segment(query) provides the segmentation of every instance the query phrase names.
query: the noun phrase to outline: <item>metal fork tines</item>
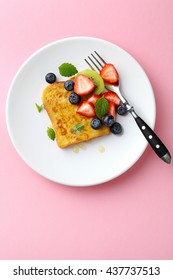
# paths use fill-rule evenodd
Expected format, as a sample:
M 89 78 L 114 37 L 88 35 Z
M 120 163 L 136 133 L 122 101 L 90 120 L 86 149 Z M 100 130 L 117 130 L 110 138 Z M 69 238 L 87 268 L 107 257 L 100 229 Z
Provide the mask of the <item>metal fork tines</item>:
M 91 69 L 95 71 L 94 67 L 90 64 L 92 63 L 95 67 L 97 69 L 100 73 L 100 71 L 106 63 L 104 59 L 95 51 L 94 51 L 96 55 L 97 55 L 100 60 L 100 61 L 98 60 L 96 56 L 93 56 L 95 55 L 91 53 L 91 56 L 95 59 L 93 60 L 89 55 L 88 58 L 91 62 L 91 63 L 86 59 L 84 59 L 87 64 L 88 64 Z M 96 60 L 97 64 L 95 62 Z
M 90 57 L 89 55 L 88 58 L 89 59 L 84 59 L 85 61 L 92 70 L 100 72 L 101 70 L 107 62 L 99 55 L 97 51 L 94 51 L 94 55 L 92 52 Z M 115 85 L 111 85 L 105 84 L 105 88 L 108 90 L 116 92 L 120 99 L 122 103 L 126 105 L 127 106 L 127 110 L 130 110 L 131 108 L 131 107 L 125 98 L 123 97 L 119 87 L 119 82 Z

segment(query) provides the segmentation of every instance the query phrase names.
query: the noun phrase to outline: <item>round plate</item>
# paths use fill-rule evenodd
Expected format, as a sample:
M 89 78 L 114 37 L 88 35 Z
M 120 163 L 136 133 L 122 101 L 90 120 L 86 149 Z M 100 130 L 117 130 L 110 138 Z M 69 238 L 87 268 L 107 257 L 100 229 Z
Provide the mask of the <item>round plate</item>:
M 121 123 L 124 131 L 121 136 L 112 134 L 95 139 L 85 143 L 85 145 L 77 146 L 75 151 L 73 146 L 61 150 L 57 145 L 56 142 L 49 139 L 46 132 L 48 126 L 50 126 L 50 121 L 45 110 L 38 113 L 35 103 L 41 104 L 41 94 L 46 85 L 45 76 L 48 72 L 54 72 L 59 80 L 63 80 L 58 71 L 58 66 L 65 62 L 69 62 L 75 65 L 79 71 L 88 68 L 84 59 L 95 50 L 108 62 L 114 64 L 119 73 L 121 84 L 121 88 L 124 95 L 135 108 L 136 112 L 153 128 L 155 123 L 155 115 L 156 115 L 154 94 L 148 78 L 144 71 L 134 58 L 121 48 L 109 42 L 99 39 L 87 37 L 73 37 L 54 42 L 42 48 L 32 55 L 22 66 L 17 73 L 10 87 L 7 100 L 6 112 L 7 126 L 11 140 L 17 151 L 24 161 L 34 170 L 43 176 L 51 180 L 62 184 L 74 186 L 90 186 L 108 181 L 118 176 L 127 170 L 140 158 L 147 146 L 147 142 L 138 128 L 132 116 L 129 114 L 125 116 L 117 116 L 117 121 Z

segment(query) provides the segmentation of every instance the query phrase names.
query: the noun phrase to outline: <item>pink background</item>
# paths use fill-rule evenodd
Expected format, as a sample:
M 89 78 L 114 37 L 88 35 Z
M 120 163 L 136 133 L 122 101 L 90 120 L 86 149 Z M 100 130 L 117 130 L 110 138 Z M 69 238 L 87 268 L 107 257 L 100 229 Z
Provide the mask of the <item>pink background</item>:
M 23 62 L 35 51 L 46 44 L 56 40 L 71 36 L 87 36 L 103 38 L 118 45 L 135 57 L 145 70 L 152 84 L 155 93 L 157 109 L 156 130 L 173 155 L 172 121 L 173 117 L 173 18 L 172 14 L 173 6 L 172 0 L 114 0 L 98 1 L 84 0 L 62 1 L 54 0 L 44 1 L 0 0 L 0 25 L 1 33 L 0 53 L 1 71 L 0 94 L 0 253 L 0 259 L 173 259 L 173 170 L 172 165 L 167 165 L 156 157 L 149 147 L 137 163 L 127 172 L 118 178 L 101 185 L 85 188 L 68 187 L 51 182 L 37 174 L 26 165 L 15 151 L 8 136 L 5 119 L 5 106 L 8 89 L 14 75 Z

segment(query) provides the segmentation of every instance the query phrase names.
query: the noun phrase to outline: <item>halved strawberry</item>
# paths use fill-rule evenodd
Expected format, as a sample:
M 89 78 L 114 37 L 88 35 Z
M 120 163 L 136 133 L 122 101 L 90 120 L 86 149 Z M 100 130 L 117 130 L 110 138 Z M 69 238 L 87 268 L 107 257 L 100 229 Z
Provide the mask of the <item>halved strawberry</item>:
M 114 92 L 105 92 L 103 95 L 105 99 L 106 99 L 110 102 L 113 102 L 117 107 L 120 103 L 120 99 L 116 93 Z
M 114 102 L 110 102 L 109 105 L 108 111 L 107 114 L 112 115 L 114 118 L 115 119 L 117 114 L 116 109 Z
M 74 88 L 74 92 L 81 96 L 86 95 L 90 93 L 94 90 L 95 86 L 93 81 L 87 77 L 81 74 L 77 75 L 77 76 L 75 80 Z
M 96 94 L 94 94 L 90 97 L 89 97 L 87 101 L 94 105 L 95 105 L 96 101 L 100 98 L 100 95 Z
M 94 117 L 96 115 L 94 107 L 94 105 L 87 101 L 83 101 L 79 107 L 77 108 L 76 112 L 81 115 L 83 116 L 90 117 Z
M 100 75 L 103 79 L 105 83 L 112 84 L 113 84 L 117 83 L 119 78 L 118 73 L 113 64 L 105 64 L 101 71 L 100 70 Z

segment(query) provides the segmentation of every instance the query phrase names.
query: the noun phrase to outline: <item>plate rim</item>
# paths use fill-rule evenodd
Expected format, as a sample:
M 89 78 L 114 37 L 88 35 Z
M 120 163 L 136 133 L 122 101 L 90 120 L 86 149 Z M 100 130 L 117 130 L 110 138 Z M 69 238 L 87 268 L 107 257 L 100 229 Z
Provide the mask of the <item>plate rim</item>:
M 110 44 L 116 47 L 126 54 L 131 57 L 140 68 L 143 72 L 146 78 L 151 90 L 153 99 L 153 125 L 150 126 L 154 130 L 155 125 L 156 121 L 156 102 L 153 88 L 147 74 L 146 73 L 144 69 L 138 61 L 128 52 L 123 48 L 116 44 L 104 39 L 96 37 L 84 36 L 73 36 L 71 37 L 67 37 L 54 41 L 51 42 L 45 45 L 44 45 L 31 54 L 21 65 L 16 72 L 10 84 L 7 95 L 5 109 L 5 116 L 8 133 L 10 137 L 10 139 L 15 149 L 24 162 L 34 171 L 38 174 L 50 181 L 67 186 L 76 187 L 86 187 L 99 185 L 110 181 L 117 178 L 129 170 L 141 157 L 145 151 L 148 145 L 148 144 L 147 140 L 141 151 L 138 155 L 138 157 L 134 159 L 128 167 L 120 172 L 115 176 L 109 177 L 109 179 L 102 180 L 96 183 L 92 184 L 91 183 L 87 184 L 83 183 L 82 185 L 80 184 L 75 183 L 75 185 L 59 180 L 58 181 L 49 177 L 34 169 L 31 165 L 23 155 L 22 153 L 15 143 L 15 141 L 10 130 L 9 119 L 9 110 L 8 110 L 11 92 L 17 78 L 20 74 L 27 63 L 31 60 L 41 52 L 50 47 L 54 45 L 72 40 L 94 40 Z

